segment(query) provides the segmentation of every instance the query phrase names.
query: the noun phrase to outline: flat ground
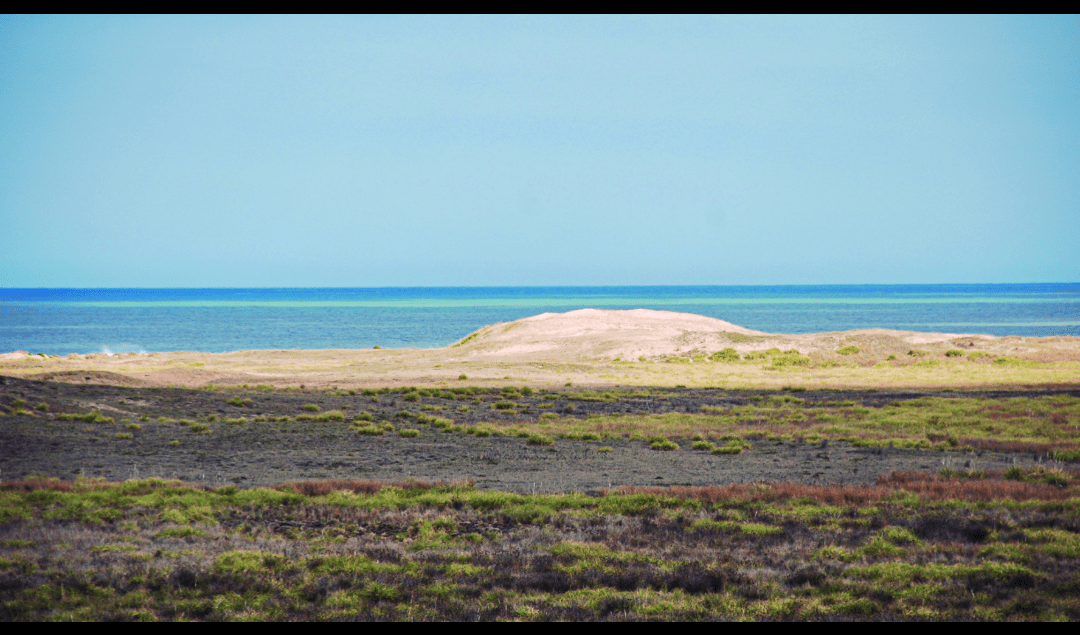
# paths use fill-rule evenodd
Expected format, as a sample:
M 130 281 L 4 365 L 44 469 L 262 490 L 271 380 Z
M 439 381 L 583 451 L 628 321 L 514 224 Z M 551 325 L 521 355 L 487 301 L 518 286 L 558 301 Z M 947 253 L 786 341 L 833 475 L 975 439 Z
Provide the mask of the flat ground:
M 475 481 L 478 487 L 520 492 L 580 492 L 625 486 L 784 482 L 814 484 L 874 484 L 878 477 L 897 470 L 936 471 L 949 466 L 997 470 L 1063 457 L 1080 457 L 1080 390 L 931 392 L 925 391 L 768 391 L 629 388 L 600 391 L 566 388 L 560 391 L 474 388 L 373 390 L 201 389 L 76 384 L 2 378 L 0 401 L 9 411 L 0 418 L 0 475 L 11 480 L 34 475 L 62 478 L 87 477 L 118 481 L 142 476 L 247 487 L 318 478 L 384 480 Z M 678 449 L 652 449 L 659 436 L 672 442 Z M 739 453 L 712 453 L 731 444 L 739 444 Z M 982 420 L 1004 423 L 988 430 Z

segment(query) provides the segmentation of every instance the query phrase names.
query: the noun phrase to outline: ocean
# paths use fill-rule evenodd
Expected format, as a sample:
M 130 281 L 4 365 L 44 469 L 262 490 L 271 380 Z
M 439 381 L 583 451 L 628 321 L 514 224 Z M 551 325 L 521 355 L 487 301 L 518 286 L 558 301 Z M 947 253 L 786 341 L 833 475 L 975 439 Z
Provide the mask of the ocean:
M 717 318 L 752 329 L 780 333 L 823 332 L 877 327 L 915 331 L 1034 336 L 1080 335 L 1080 283 L 1058 284 L 581 287 L 331 288 L 225 289 L 0 289 L 0 352 L 19 350 L 46 354 L 187 351 L 220 352 L 249 349 L 286 349 L 444 347 L 482 326 L 548 312 L 564 312 L 582 308 L 621 309 L 643 308 L 693 313 Z

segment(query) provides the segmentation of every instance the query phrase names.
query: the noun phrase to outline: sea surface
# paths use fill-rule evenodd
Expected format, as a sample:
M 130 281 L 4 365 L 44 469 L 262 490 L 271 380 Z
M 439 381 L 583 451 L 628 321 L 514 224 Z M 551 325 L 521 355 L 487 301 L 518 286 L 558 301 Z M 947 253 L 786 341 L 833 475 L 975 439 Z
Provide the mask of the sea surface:
M 793 334 L 879 327 L 914 331 L 1036 336 L 1080 335 L 1080 283 L 1055 284 L 939 285 L 552 287 L 189 289 L 0 289 L 0 352 L 19 350 L 46 354 L 187 351 L 220 352 L 250 349 L 286 349 L 444 347 L 483 326 L 548 312 L 564 312 L 582 308 L 623 309 L 643 308 L 684 312 L 714 317 L 756 330 Z

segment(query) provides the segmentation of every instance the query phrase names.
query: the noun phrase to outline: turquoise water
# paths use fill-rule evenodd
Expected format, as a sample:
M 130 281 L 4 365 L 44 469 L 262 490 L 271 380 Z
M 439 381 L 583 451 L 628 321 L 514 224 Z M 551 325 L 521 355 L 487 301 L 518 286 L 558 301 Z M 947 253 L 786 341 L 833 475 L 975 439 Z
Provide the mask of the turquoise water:
M 803 333 L 878 327 L 907 330 L 982 333 L 994 335 L 1080 335 L 1080 283 L 1060 284 L 982 285 L 750 286 L 425 288 L 285 289 L 0 289 L 0 352 L 19 349 L 54 354 L 105 352 L 187 350 L 218 352 L 247 349 L 293 349 L 444 346 L 485 325 L 548 312 L 563 312 L 581 308 L 631 309 L 640 308 L 686 312 L 719 318 L 748 328 L 770 332 Z

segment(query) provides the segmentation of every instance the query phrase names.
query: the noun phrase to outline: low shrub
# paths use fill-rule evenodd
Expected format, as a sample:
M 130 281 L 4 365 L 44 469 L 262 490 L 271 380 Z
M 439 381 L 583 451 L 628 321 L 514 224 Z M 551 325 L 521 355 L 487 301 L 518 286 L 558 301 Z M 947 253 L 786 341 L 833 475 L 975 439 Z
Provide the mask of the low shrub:
M 319 412 L 321 408 L 317 405 L 313 404 L 305 404 L 301 409 L 308 412 Z
M 61 414 L 56 416 L 57 420 L 64 421 L 80 421 L 88 423 L 109 424 L 115 423 L 114 418 L 101 415 L 98 411 L 84 414 Z
M 812 360 L 807 356 L 803 356 L 796 351 L 790 351 L 772 356 L 772 367 L 798 366 L 809 366 Z
M 926 356 L 931 355 L 931 351 L 920 349 L 912 349 L 907 352 L 907 355 L 910 357 L 917 358 Z
M 526 441 L 527 445 L 540 446 L 551 446 L 554 442 L 552 439 L 543 435 L 533 433 L 535 434 L 529 434 Z
M 406 438 L 416 438 L 420 436 L 420 431 L 413 429 L 402 429 L 398 431 L 398 436 Z
M 713 362 L 717 362 L 728 363 L 740 361 L 740 356 L 734 348 L 729 347 L 714 353 L 707 358 Z
M 842 348 L 837 351 L 838 354 L 843 355 L 852 355 L 857 354 L 861 352 L 861 349 L 857 346 L 851 345 Z
M 416 402 L 420 400 L 420 395 L 418 391 L 414 391 L 406 394 L 403 396 L 403 400 L 407 402 Z
M 661 436 L 656 436 L 648 438 L 649 447 L 654 450 L 669 451 L 677 450 L 680 448 L 678 444 Z
M 50 408 L 49 404 L 45 402 L 40 402 L 35 408 L 36 410 L 44 412 L 49 412 Z
M 945 352 L 945 357 L 962 357 L 965 353 L 961 350 L 957 349 L 950 349 Z

